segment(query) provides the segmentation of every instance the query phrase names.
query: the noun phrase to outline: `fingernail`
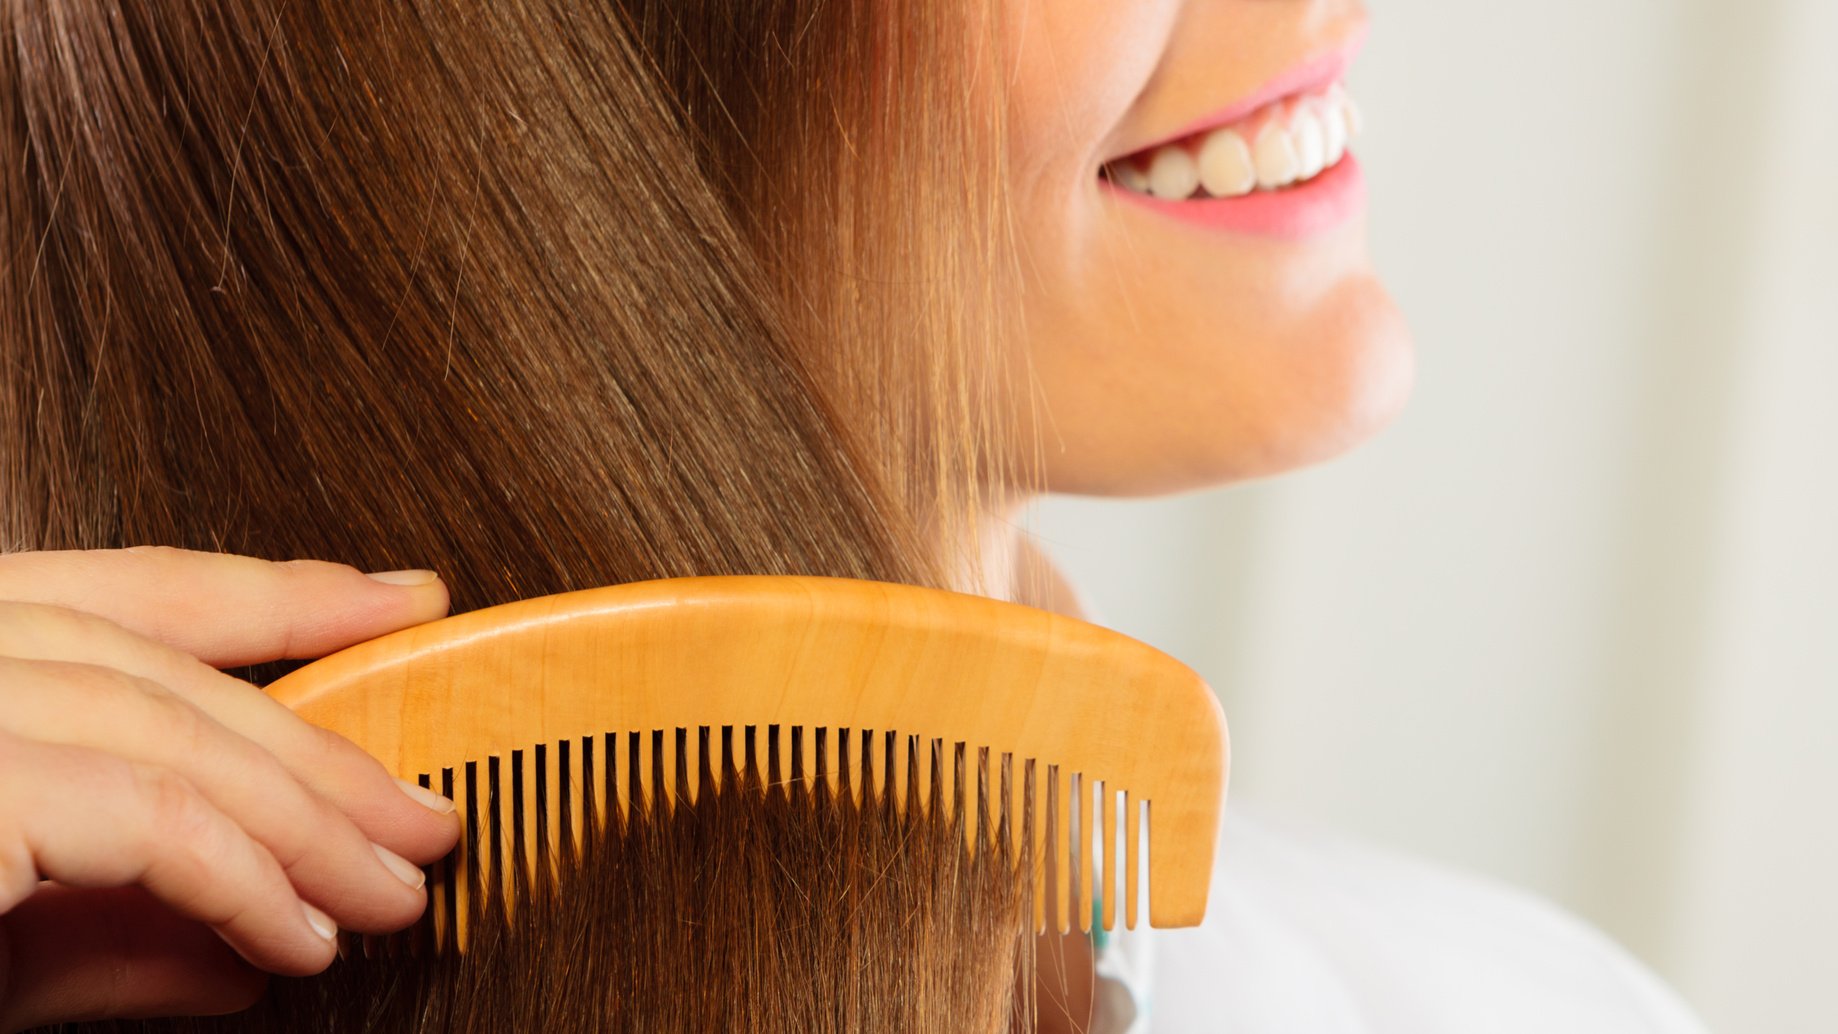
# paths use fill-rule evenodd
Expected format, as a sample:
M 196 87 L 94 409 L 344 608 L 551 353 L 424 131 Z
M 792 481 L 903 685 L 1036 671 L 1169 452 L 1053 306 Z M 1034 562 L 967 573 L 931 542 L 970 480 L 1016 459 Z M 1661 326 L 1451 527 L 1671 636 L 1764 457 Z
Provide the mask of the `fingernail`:
M 382 583 L 399 586 L 420 586 L 430 584 L 436 580 L 438 576 L 435 571 L 416 569 L 369 573 L 368 577 Z
M 378 844 L 372 843 L 373 850 L 386 867 L 403 882 L 413 888 L 420 889 L 425 883 L 426 876 L 422 870 L 407 860 Z
M 457 808 L 453 801 L 426 788 L 397 777 L 396 782 L 408 796 L 420 804 L 440 814 L 452 814 Z
M 326 914 L 310 904 L 303 901 L 302 906 L 308 923 L 317 934 L 328 942 L 332 941 L 336 938 L 337 932 L 336 924 Z

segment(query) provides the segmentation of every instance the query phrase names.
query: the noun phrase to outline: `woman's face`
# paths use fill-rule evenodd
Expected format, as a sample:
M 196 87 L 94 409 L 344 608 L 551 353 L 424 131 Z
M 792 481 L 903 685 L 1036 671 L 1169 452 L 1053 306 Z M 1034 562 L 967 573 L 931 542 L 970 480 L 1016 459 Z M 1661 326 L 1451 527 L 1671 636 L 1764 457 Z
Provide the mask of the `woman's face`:
M 1396 412 L 1409 394 L 1413 367 L 1409 333 L 1370 265 L 1365 242 L 1362 181 L 1352 157 L 1336 160 L 1349 117 L 1344 96 L 1333 87 L 1366 33 L 1364 0 L 1008 0 L 1006 15 L 1012 96 L 1010 150 L 1023 269 L 1026 351 L 1042 395 L 1048 487 L 1055 491 L 1107 494 L 1167 492 L 1273 473 L 1333 456 L 1367 438 Z

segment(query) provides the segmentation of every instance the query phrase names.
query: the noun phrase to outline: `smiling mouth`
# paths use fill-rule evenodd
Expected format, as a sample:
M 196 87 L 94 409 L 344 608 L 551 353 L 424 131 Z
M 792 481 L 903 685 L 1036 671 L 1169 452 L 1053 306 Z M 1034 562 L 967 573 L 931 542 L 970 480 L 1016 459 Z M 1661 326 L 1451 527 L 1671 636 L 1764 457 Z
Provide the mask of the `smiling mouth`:
M 1358 107 L 1338 80 L 1322 90 L 1289 95 L 1232 124 L 1200 132 L 1111 161 L 1100 168 L 1099 177 L 1125 190 L 1166 201 L 1222 199 L 1279 191 L 1306 184 L 1341 163 L 1350 142 L 1360 134 L 1364 122 Z

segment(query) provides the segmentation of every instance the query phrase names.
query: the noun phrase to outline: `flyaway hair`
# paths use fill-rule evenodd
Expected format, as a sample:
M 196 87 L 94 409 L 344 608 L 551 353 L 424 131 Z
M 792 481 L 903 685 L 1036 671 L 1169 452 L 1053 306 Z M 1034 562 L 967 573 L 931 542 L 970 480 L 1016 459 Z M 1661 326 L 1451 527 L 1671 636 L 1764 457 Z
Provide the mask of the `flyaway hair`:
M 963 538 L 1014 455 L 997 420 L 995 171 L 999 92 L 977 47 L 981 4 L 790 0 L 553 2 L 0 0 L 0 550 L 161 545 L 443 572 L 458 610 L 610 583 L 693 574 L 798 572 L 947 586 L 964 580 Z M 591 848 L 545 920 L 461 969 L 346 968 L 318 983 L 274 982 L 283 1013 L 209 1021 L 226 1030 L 454 1030 L 519 1028 L 750 1031 L 1005 1029 L 1031 943 L 1016 877 L 952 861 L 962 831 L 745 790 L 667 822 L 641 820 Z

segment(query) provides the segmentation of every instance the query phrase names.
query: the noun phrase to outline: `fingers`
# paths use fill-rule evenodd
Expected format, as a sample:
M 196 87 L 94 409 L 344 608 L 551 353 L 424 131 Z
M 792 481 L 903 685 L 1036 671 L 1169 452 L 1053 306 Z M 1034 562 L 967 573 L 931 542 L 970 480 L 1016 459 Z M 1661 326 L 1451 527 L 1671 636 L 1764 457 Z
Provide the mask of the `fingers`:
M 0 658 L 0 731 L 41 744 L 81 747 L 173 774 L 184 788 L 183 799 L 165 804 L 190 806 L 192 797 L 209 806 L 211 816 L 233 822 L 243 839 L 253 838 L 304 899 L 324 909 L 343 927 L 371 933 L 401 929 L 419 916 L 426 902 L 419 868 L 370 842 L 352 821 L 295 779 L 274 756 L 162 686 L 107 667 Z M 72 794 L 64 804 L 81 812 L 87 801 Z M 174 788 L 157 784 L 152 788 L 163 793 Z
M 0 602 L 0 655 L 25 660 L 72 662 L 115 669 L 165 687 L 229 729 L 267 750 L 292 776 L 353 821 L 366 838 L 417 864 L 426 864 L 448 853 L 457 842 L 461 829 L 449 802 L 437 801 L 438 811 L 409 796 L 380 762 L 348 740 L 308 723 L 255 687 L 216 670 L 177 649 L 139 637 L 105 619 L 67 608 Z M 89 711 L 73 707 L 67 697 L 57 701 L 62 723 L 89 722 Z M 100 743 L 71 729 L 57 735 L 58 742 Z M 145 740 L 145 733 L 136 731 L 132 738 Z
M 146 546 L 127 550 L 0 554 L 0 1034 L 60 1018 L 227 1012 L 252 1002 L 270 973 L 308 975 L 330 963 L 336 927 L 380 933 L 408 926 L 426 906 L 419 866 L 451 850 L 460 832 L 450 803 L 395 780 L 376 759 L 216 668 L 319 655 L 446 614 L 447 590 L 429 571 L 370 576 L 344 565 L 307 561 L 275 562 Z
M 0 918 L 0 973 L 8 974 L 7 986 L 0 986 L 0 1034 L 6 1034 L 56 1022 L 122 1017 L 222 1014 L 249 1008 L 267 988 L 267 975 L 249 964 L 207 926 L 176 915 L 143 888 L 81 889 L 46 883 L 30 898 Z
M 241 556 L 156 547 L 135 547 L 123 550 L 55 551 L 0 554 L 0 600 L 54 604 L 101 615 L 140 635 L 163 642 L 219 668 L 281 660 L 319 657 L 354 643 L 445 615 L 449 603 L 445 586 L 429 572 L 394 572 L 383 581 L 345 565 L 306 560 L 274 562 Z
M 87 748 L 38 743 L 0 731 L 0 912 L 11 912 L 37 891 L 40 878 L 83 889 L 139 885 L 176 914 L 210 925 L 246 960 L 271 972 L 302 976 L 321 971 L 335 955 L 332 924 L 298 897 L 277 860 L 182 777 L 166 769 L 133 763 Z M 12 944 L 15 957 L 37 946 Z

